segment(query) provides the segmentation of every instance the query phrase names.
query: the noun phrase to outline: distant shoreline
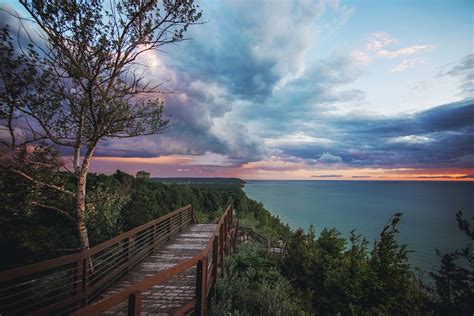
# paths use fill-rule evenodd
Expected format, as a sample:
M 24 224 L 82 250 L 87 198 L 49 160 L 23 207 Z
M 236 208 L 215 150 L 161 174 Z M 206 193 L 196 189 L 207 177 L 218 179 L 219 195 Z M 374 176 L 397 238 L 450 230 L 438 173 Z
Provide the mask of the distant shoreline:
M 248 182 L 251 181 L 282 181 L 291 182 L 289 181 L 298 182 L 296 181 L 315 182 L 427 182 L 431 183 L 435 182 L 446 183 L 452 182 L 459 183 L 474 183 L 474 179 L 466 179 L 462 180 L 456 179 L 458 180 L 452 179 L 441 180 L 439 179 L 433 180 L 425 179 L 427 180 L 415 179 L 411 180 L 407 179 L 393 180 L 395 179 L 372 179 L 374 180 L 366 179 L 246 179 L 242 181 Z
M 444 183 L 448 182 L 463 183 L 474 183 L 474 179 L 364 179 L 314 179 L 316 178 L 308 179 L 244 179 L 232 177 L 228 178 L 229 177 L 151 177 L 152 180 L 165 183 L 173 183 L 182 184 L 186 183 L 195 184 L 239 184 L 243 185 L 250 181 L 290 181 L 295 182 L 300 181 L 313 182 L 428 182 L 432 183 L 437 182 Z
M 153 177 L 152 180 L 155 181 L 165 183 L 188 184 L 213 184 L 217 185 L 222 184 L 228 184 L 226 185 L 232 184 L 243 185 L 247 182 L 238 178 L 234 178 L 212 177 L 201 177 L 197 178 L 193 177 L 179 177 L 165 178 Z

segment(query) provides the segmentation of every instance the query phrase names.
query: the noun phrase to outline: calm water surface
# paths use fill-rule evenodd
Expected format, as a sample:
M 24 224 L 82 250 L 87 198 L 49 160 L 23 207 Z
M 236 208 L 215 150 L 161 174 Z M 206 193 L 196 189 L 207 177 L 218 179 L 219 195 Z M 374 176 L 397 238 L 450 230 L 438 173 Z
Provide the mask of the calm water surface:
M 335 227 L 346 237 L 353 228 L 371 242 L 377 238 L 383 227 L 395 212 L 404 212 L 399 228 L 400 232 L 399 241 L 408 244 L 409 248 L 415 252 L 410 255 L 412 264 L 428 270 L 436 268 L 439 264 L 439 259 L 435 253 L 435 248 L 446 251 L 462 247 L 470 242 L 457 227 L 455 215 L 457 211 L 462 209 L 465 215 L 470 217 L 474 216 L 474 183 L 460 182 L 348 181 L 261 181 L 253 180 L 247 182 L 244 189 L 249 197 L 263 203 L 267 209 L 293 228 L 301 227 L 307 229 L 310 225 L 314 225 L 318 234 L 325 227 Z

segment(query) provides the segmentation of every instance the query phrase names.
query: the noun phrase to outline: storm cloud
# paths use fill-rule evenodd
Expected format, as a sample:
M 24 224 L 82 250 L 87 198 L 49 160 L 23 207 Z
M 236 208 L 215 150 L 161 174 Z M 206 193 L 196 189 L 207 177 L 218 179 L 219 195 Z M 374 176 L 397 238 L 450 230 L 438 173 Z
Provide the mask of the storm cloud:
M 440 106 L 411 115 L 392 117 L 371 117 L 355 116 L 350 118 L 344 117 L 329 117 L 313 120 L 312 124 L 318 127 L 316 132 L 308 128 L 305 132 L 309 138 L 323 135 L 318 134 L 318 130 L 330 130 L 331 142 L 322 143 L 318 142 L 287 146 L 280 148 L 284 154 L 310 160 L 329 152 L 333 155 L 341 158 L 344 163 L 351 166 L 366 167 L 438 167 L 453 167 L 470 168 L 474 167 L 474 101 L 470 100 Z
M 353 9 L 336 1 L 264 1 L 257 6 L 253 1 L 206 1 L 203 6 L 205 24 L 192 27 L 188 34 L 191 40 L 166 48 L 166 52 L 147 52 L 137 62 L 147 66 L 140 69 L 148 80 L 157 83 L 166 81 L 164 94 L 165 112 L 171 123 L 169 128 L 159 135 L 117 140 L 109 139 L 99 145 L 96 155 L 106 157 L 139 157 L 146 158 L 177 155 L 188 155 L 196 157 L 191 164 L 201 167 L 231 168 L 262 161 L 270 163 L 258 165 L 259 170 L 300 170 L 302 165 L 324 168 L 346 167 L 351 168 L 467 168 L 474 168 L 474 129 L 473 70 L 474 54 L 469 54 L 432 74 L 433 78 L 453 78 L 457 80 L 461 101 L 430 107 L 413 105 L 418 111 L 387 115 L 364 111 L 364 106 L 367 102 L 366 89 L 354 83 L 368 74 L 367 65 L 376 63 L 375 59 L 392 60 L 394 64 L 403 63 L 402 57 L 413 51 L 417 54 L 434 49 L 431 45 L 416 45 L 384 50 L 380 45 L 393 45 L 397 42 L 384 33 L 378 33 L 377 42 L 373 42 L 355 55 L 353 49 L 332 50 L 323 54 L 315 54 L 322 36 L 339 28 L 353 13 Z M 335 178 L 343 175 L 329 173 L 311 176 L 321 178 Z M 352 178 L 371 178 L 364 174 Z
M 300 163 L 312 166 L 330 166 L 397 168 L 442 168 L 449 167 L 474 168 L 474 101 L 469 99 L 439 106 L 415 113 L 385 116 L 359 111 L 365 100 L 365 92 L 351 85 L 365 72 L 360 62 L 352 57 L 350 52 L 333 52 L 325 57 L 308 59 L 310 50 L 317 44 L 319 33 L 329 27 L 336 27 L 351 14 L 351 8 L 336 3 L 306 3 L 295 6 L 287 2 L 266 2 L 260 6 L 254 6 L 250 2 L 230 1 L 207 4 L 207 23 L 191 30 L 192 40 L 171 49 L 165 54 L 151 53 L 142 59 L 148 66 L 145 73 L 150 80 L 169 80 L 166 88 L 174 94 L 164 95 L 167 114 L 173 125 L 162 135 L 123 141 L 108 141 L 100 147 L 97 153 L 104 156 L 149 157 L 178 154 L 196 156 L 214 154 L 227 157 L 226 164 L 236 167 L 276 157 L 282 161 Z M 440 75 L 467 78 L 472 56 L 466 56 L 460 63 L 445 71 Z M 328 24 L 327 15 L 334 17 Z
M 350 14 L 349 8 L 330 2 L 293 4 L 289 2 L 265 2 L 260 6 L 255 6 L 249 2 L 230 1 L 217 4 L 208 3 L 204 25 L 193 28 L 190 34 L 192 40 L 171 48 L 165 53 L 149 53 L 140 60 L 148 66 L 144 69 L 147 79 L 154 81 L 167 81 L 166 89 L 173 94 L 164 95 L 166 114 L 170 118 L 172 126 L 164 133 L 156 136 L 123 141 L 108 140 L 98 148 L 97 154 L 102 156 L 149 157 L 174 154 L 193 155 L 202 155 L 209 152 L 227 156 L 238 166 L 248 162 L 261 160 L 278 153 L 278 148 L 271 148 L 265 144 L 266 135 L 255 132 L 255 128 L 272 132 L 272 128 L 251 124 L 254 119 L 262 123 L 281 118 L 288 114 L 288 102 L 299 102 L 299 110 L 292 115 L 296 118 L 310 108 L 311 100 L 320 99 L 322 103 L 341 98 L 350 98 L 349 94 L 354 93 L 360 97 L 361 92 L 351 91 L 338 95 L 325 87 L 348 79 L 338 77 L 329 65 L 320 60 L 307 74 L 305 67 L 306 54 L 315 44 L 318 34 L 325 26 L 321 26 L 319 19 L 328 12 L 336 24 Z M 307 80 L 320 81 L 306 93 L 300 93 L 297 84 L 307 84 Z M 339 74 L 346 73 L 341 69 Z

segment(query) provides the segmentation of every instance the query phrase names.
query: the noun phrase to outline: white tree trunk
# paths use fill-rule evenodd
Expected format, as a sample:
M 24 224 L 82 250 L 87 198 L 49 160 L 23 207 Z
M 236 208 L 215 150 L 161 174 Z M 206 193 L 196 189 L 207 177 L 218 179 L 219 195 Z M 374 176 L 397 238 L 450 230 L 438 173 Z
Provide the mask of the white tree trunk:
M 76 176 L 79 176 L 81 164 L 80 166 L 80 148 L 77 148 L 77 146 L 74 150 L 74 160 L 73 164 L 74 172 Z
M 80 247 L 82 251 L 89 249 L 90 248 L 87 228 L 85 222 L 86 200 L 86 188 L 87 176 L 90 163 L 93 153 L 95 147 L 89 147 L 85 156 L 82 162 L 81 168 L 77 178 L 76 199 L 76 223 L 78 231 L 80 243 Z

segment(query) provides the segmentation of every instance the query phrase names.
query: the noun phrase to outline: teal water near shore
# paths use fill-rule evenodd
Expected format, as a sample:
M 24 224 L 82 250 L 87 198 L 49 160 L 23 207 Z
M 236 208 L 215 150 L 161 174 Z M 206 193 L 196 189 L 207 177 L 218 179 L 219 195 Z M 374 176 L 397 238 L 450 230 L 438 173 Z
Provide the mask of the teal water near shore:
M 278 181 L 248 180 L 244 188 L 247 195 L 254 200 L 261 201 L 270 212 L 295 229 L 300 227 L 306 229 L 313 224 L 318 234 L 325 227 L 334 227 L 347 237 L 353 228 L 372 243 L 377 238 L 383 227 L 395 212 L 404 212 L 399 228 L 400 232 L 398 240 L 408 245 L 410 250 L 415 251 L 409 255 L 412 265 L 428 270 L 436 269 L 439 265 L 439 259 L 436 255 L 436 248 L 442 251 L 448 251 L 468 245 L 470 240 L 458 229 L 455 214 L 460 209 L 469 218 L 474 217 L 474 182 L 417 182 L 395 181 Z

